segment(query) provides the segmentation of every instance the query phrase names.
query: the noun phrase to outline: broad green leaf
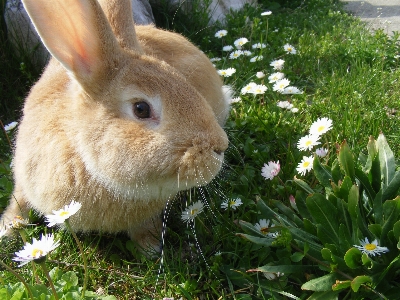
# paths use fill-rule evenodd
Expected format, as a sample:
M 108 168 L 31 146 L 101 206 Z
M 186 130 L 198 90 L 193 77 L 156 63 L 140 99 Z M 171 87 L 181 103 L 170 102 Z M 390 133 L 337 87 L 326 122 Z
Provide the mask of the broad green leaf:
M 241 233 L 237 233 L 236 235 L 254 243 L 257 244 L 265 246 L 271 246 L 275 239 L 266 237 L 265 238 L 257 237 L 250 235 Z
M 296 201 L 296 205 L 300 215 L 303 219 L 305 218 L 311 220 L 311 214 L 310 214 L 306 205 L 306 196 L 304 192 L 299 190 L 297 191 L 296 192 L 296 198 L 295 196 Z M 316 236 L 316 233 L 315 234 Z
M 304 218 L 303 221 L 304 229 L 311 234 L 315 236 L 317 236 L 317 231 L 316 227 L 311 221 L 306 218 Z
M 307 298 L 307 300 L 338 300 L 339 292 L 341 291 L 333 291 L 333 290 L 331 291 L 321 292 L 317 292 L 313 293 L 310 297 Z
M 383 205 L 383 210 L 384 222 L 382 228 L 382 232 L 381 241 L 385 242 L 387 239 L 387 235 L 389 231 L 393 229 L 394 224 L 399 220 L 400 212 L 400 197 L 399 195 L 396 199 L 392 200 L 387 200 Z
M 255 228 L 252 224 L 242 220 L 239 220 L 239 224 L 241 228 L 242 228 L 244 232 L 248 234 L 252 234 L 257 236 L 259 237 L 263 237 L 262 233 L 256 229 Z
M 323 232 L 336 244 L 338 241 L 338 231 L 339 227 L 337 213 L 337 209 L 330 202 L 326 200 L 324 196 L 320 194 L 313 194 L 308 197 L 306 201 L 307 206 L 314 220 L 318 224 L 317 229 L 319 229 Z
M 294 211 L 285 205 L 280 201 L 275 200 L 271 200 L 271 202 L 275 208 L 276 206 L 280 211 L 282 213 L 286 216 L 287 216 L 289 220 L 293 221 L 298 227 L 302 226 L 303 222 L 302 221 L 297 215 Z
M 304 257 L 305 255 L 302 253 L 300 252 L 297 252 L 293 253 L 290 257 L 290 258 L 293 262 L 297 262 L 301 261 Z
M 340 147 L 338 159 L 339 159 L 339 163 L 345 174 L 350 177 L 351 181 L 355 183 L 355 179 L 354 160 L 351 151 L 345 140 Z
M 348 288 L 351 286 L 351 282 L 350 280 L 342 281 L 337 280 L 335 284 L 332 286 L 332 290 L 336 291 Z
M 375 197 L 376 195 L 376 193 L 372 187 L 367 175 L 357 168 L 355 170 L 355 175 L 356 177 L 359 181 L 362 186 L 365 190 L 371 202 Z
M 318 278 L 313 279 L 309 281 L 302 285 L 301 289 L 304 290 L 308 290 L 320 292 L 328 291 L 332 291 L 332 287 L 335 283 L 337 279 L 337 275 L 335 273 L 331 273 Z
M 400 220 L 398 221 L 394 224 L 393 229 L 394 235 L 397 241 L 400 241 Z
M 272 211 L 268 205 L 267 205 L 263 199 L 259 198 L 257 198 L 257 203 L 256 201 L 257 206 L 260 211 L 263 218 L 267 219 L 271 219 L 275 217 L 276 213 L 277 212 Z
M 379 157 L 380 156 L 376 155 L 372 162 L 372 164 L 371 169 L 369 174 L 372 187 L 377 194 L 381 188 L 381 181 L 382 183 L 381 174 L 381 169 L 380 164 Z
M 337 199 L 337 204 L 339 220 L 345 227 L 347 231 L 346 237 L 347 235 L 350 236 L 351 236 L 352 228 L 352 223 L 350 215 L 348 211 L 348 205 L 345 201 L 341 199 Z
M 313 167 L 314 173 L 315 176 L 322 185 L 326 187 L 330 187 L 331 185 L 330 183 L 333 178 L 332 177 L 329 166 L 321 164 L 319 159 L 317 155 L 315 155 L 313 163 Z
M 362 254 L 360 250 L 356 248 L 350 248 L 345 254 L 344 259 L 347 266 L 352 269 L 356 269 L 362 266 Z
M 375 218 L 375 223 L 380 224 L 382 224 L 383 220 L 383 209 L 382 202 L 383 204 L 382 197 L 382 190 L 378 190 L 380 191 L 378 192 L 373 200 L 373 210 Z
M 351 247 L 352 238 L 350 234 L 349 229 L 351 228 L 344 224 L 340 224 L 339 227 L 339 244 L 341 249 L 347 249 Z
M 340 168 L 339 162 L 336 158 L 332 164 L 331 172 L 333 179 L 334 182 L 337 183 L 343 178 Z
M 342 182 L 341 181 L 339 192 L 337 196 L 347 202 L 348 200 L 348 195 L 353 185 L 353 182 L 349 176 L 345 176 Z
M 63 279 L 66 283 L 65 287 L 64 285 L 64 290 L 66 291 L 70 289 L 73 286 L 77 286 L 78 284 L 78 278 L 74 271 L 70 271 L 65 273 L 62 276 L 62 281 Z
M 307 242 L 310 246 L 310 247 L 319 251 L 322 249 L 322 245 L 320 245 L 317 236 L 314 235 L 302 230 L 298 228 L 290 227 L 292 228 L 288 228 L 295 239 L 298 239 L 304 242 Z
M 400 171 L 397 171 L 390 182 L 389 185 L 384 188 L 382 195 L 382 200 L 383 202 L 387 200 L 392 199 L 396 196 L 400 188 Z
M 332 254 L 331 250 L 327 248 L 323 248 L 321 251 L 322 256 L 324 260 L 326 260 L 330 262 L 334 262 L 332 260 Z
M 370 135 L 369 141 L 367 145 L 368 153 L 368 157 L 366 162 L 363 168 L 363 172 L 368 173 L 370 172 L 372 166 L 372 162 L 375 158 L 377 156 L 378 152 L 376 145 L 375 139 L 371 136 Z
M 369 276 L 365 276 L 366 275 L 362 276 L 358 276 L 352 280 L 351 285 L 352 290 L 355 292 L 357 292 L 362 284 L 364 284 L 368 282 L 372 282 L 372 278 Z
M 382 226 L 379 224 L 371 224 L 367 226 L 369 227 L 368 228 L 371 233 L 378 239 L 381 239 L 382 230 Z
M 393 153 L 388 144 L 384 135 L 380 134 L 378 137 L 376 144 L 377 144 L 381 170 L 382 176 L 383 174 L 383 179 L 385 186 L 388 186 L 389 184 L 392 180 L 395 173 L 396 164 L 395 159 Z
M 300 179 L 298 179 L 295 175 L 294 178 L 294 182 L 305 191 L 309 194 L 313 194 L 314 192 L 308 184 L 304 181 Z

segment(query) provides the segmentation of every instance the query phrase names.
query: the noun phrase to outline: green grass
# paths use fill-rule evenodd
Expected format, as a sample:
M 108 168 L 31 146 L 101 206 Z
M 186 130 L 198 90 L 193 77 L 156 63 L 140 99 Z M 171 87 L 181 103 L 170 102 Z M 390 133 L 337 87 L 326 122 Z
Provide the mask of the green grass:
M 89 291 L 103 291 L 120 299 L 161 299 L 167 297 L 190 299 L 285 299 L 280 292 L 284 290 L 304 300 L 313 293 L 300 288 L 307 280 L 321 276 L 321 270 L 315 267 L 299 273 L 288 273 L 276 280 L 268 280 L 261 274 L 246 271 L 265 265 L 285 265 L 296 264 L 291 257 L 295 251 L 282 242 L 269 247 L 250 242 L 235 234 L 245 231 L 238 223 L 239 219 L 253 225 L 262 218 L 273 218 L 260 207 L 260 199 L 272 207 L 273 199 L 288 205 L 290 195 L 300 196 L 298 186 L 292 182 L 296 175 L 318 192 L 328 194 L 330 190 L 321 186 L 311 173 L 301 176 L 295 170 L 302 157 L 312 153 L 298 150 L 296 144 L 317 118 L 327 117 L 333 120 L 333 129 L 323 136 L 322 143 L 330 152 L 325 161 L 330 166 L 335 160 L 336 146 L 346 140 L 356 159 L 360 152 L 367 153 L 368 138 L 383 132 L 395 156 L 400 158 L 400 67 L 400 50 L 397 33 L 392 39 L 381 31 L 372 33 L 361 23 L 344 12 L 339 1 L 310 0 L 306 1 L 259 1 L 260 7 L 255 8 L 247 6 L 243 11 L 229 14 L 226 25 L 208 25 L 208 18 L 203 9 L 190 18 L 175 11 L 170 13 L 165 4 L 153 8 L 159 26 L 180 32 L 197 44 L 210 57 L 221 57 L 221 61 L 215 63 L 217 69 L 236 68 L 236 74 L 223 80 L 233 86 L 241 101 L 232 105 L 231 113 L 225 128 L 230 138 L 230 147 L 227 153 L 225 166 L 218 178 L 205 188 L 182 193 L 169 211 L 163 264 L 157 259 L 149 259 L 140 254 L 125 235 L 103 236 L 97 233 L 79 236 L 89 261 Z M 22 101 L 38 73 L 32 67 L 26 55 L 18 56 L 9 44 L 1 18 L 0 45 L 0 116 L 4 125 L 18 118 Z M 64 231 L 53 231 L 63 244 L 49 256 L 48 266 L 76 272 L 82 287 L 83 273 L 83 262 L 72 236 Z M 267 78 L 273 71 L 270 62 L 276 59 L 285 59 L 283 72 L 292 84 L 305 92 L 300 95 L 284 95 L 274 91 Z M 223 45 L 230 45 L 241 36 L 250 39 L 243 49 L 254 51 L 250 46 L 259 42 L 269 45 L 262 50 L 263 60 L 251 64 L 245 55 L 233 60 L 228 58 L 229 52 L 222 52 Z M 2 163 L 0 182 L 0 209 L 5 207 L 12 187 L 9 166 L 11 155 L 10 147 L 2 131 L 0 138 L 0 147 Z M 13 253 L 21 248 L 22 242 L 17 238 L 1 244 L 0 259 L 14 268 L 33 285 L 34 279 L 30 265 L 19 269 L 11 260 Z M 186 204 L 202 197 L 208 205 L 192 226 L 183 226 L 180 215 Z M 263 163 L 280 160 L 281 170 L 278 177 L 267 181 L 260 175 Z M 269 88 L 264 95 L 240 95 L 240 90 L 251 81 L 264 84 Z M 50 231 L 38 217 L 32 216 L 31 221 L 40 225 L 28 227 L 29 236 L 38 237 L 40 232 Z M 221 210 L 223 200 L 240 197 L 244 203 L 236 210 Z M 300 111 L 293 113 L 277 107 L 277 101 L 289 100 Z M 8 271 L 0 271 L 0 283 L 19 282 Z M 282 46 L 287 43 L 293 45 L 298 51 L 296 55 L 286 54 Z M 357 294 L 345 290 L 339 298 L 357 299 Z M 221 39 L 214 37 L 215 32 L 221 29 L 228 29 L 228 35 Z M 399 281 L 398 266 L 394 264 L 393 282 Z M 259 80 L 254 74 L 262 70 L 267 76 Z M 265 18 L 260 12 L 272 9 L 273 14 Z M 46 282 L 42 272 L 38 270 L 42 282 Z M 373 299 L 377 295 L 362 294 Z

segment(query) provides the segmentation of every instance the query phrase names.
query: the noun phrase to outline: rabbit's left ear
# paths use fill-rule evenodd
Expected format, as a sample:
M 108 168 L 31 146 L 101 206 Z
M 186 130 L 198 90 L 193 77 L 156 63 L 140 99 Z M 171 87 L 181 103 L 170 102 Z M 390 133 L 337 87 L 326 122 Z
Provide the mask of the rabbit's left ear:
M 119 46 L 107 20 L 99 4 L 94 0 L 23 0 L 23 4 L 44 44 L 51 54 L 69 71 L 78 79 L 93 81 L 97 76 L 104 72 L 108 62 L 113 61 L 117 61 L 115 55 L 117 55 Z

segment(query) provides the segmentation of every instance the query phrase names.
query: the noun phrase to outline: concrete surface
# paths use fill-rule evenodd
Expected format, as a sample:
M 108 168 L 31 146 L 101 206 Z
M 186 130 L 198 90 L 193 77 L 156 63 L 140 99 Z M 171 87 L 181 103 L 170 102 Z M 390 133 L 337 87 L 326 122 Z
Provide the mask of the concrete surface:
M 345 3 L 346 3 L 345 8 L 350 12 L 356 16 L 360 17 L 363 21 L 367 22 L 371 29 L 372 30 L 379 28 L 383 29 L 386 34 L 392 35 L 394 30 L 400 32 L 400 0 L 367 0 L 363 1 L 357 0 L 346 0 Z

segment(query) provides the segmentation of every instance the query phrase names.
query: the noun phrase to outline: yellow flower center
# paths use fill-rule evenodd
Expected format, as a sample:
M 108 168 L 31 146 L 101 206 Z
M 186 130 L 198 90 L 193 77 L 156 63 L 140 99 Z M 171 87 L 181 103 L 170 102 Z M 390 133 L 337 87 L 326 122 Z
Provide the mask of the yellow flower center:
M 371 251 L 375 250 L 377 247 L 375 244 L 366 244 L 365 247 L 366 250 Z
M 309 146 L 313 143 L 309 140 L 308 141 L 307 140 L 305 144 L 307 145 L 305 146 Z
M 308 167 L 310 163 L 311 162 L 306 161 L 308 162 L 304 162 L 303 165 L 303 167 Z
M 230 201 L 229 204 L 231 206 L 235 205 L 237 203 L 234 201 Z
M 292 50 L 292 48 L 290 47 L 288 47 L 288 52 L 291 52 Z
M 64 216 L 68 215 L 70 213 L 68 211 L 65 211 L 61 212 L 59 216 L 63 217 Z
M 319 127 L 318 128 L 318 132 L 320 132 L 324 130 L 325 128 L 325 126 L 321 126 Z
M 268 227 L 264 227 L 260 229 L 261 233 L 265 235 L 269 232 L 269 228 Z
M 198 210 L 199 209 L 192 209 L 190 212 L 190 213 L 192 216 L 196 214 L 197 214 Z
M 40 249 L 33 249 L 32 253 L 32 257 L 41 257 L 43 255 L 43 251 Z

